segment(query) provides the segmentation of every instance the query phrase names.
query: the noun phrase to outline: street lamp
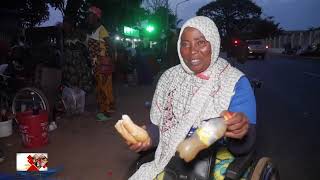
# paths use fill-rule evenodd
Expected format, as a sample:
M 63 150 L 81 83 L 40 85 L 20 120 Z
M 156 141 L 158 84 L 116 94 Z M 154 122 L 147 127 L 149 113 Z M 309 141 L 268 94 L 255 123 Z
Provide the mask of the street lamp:
M 146 30 L 147 32 L 152 33 L 155 29 L 153 25 L 147 25 Z
M 178 7 L 179 5 L 188 1 L 190 0 L 184 0 L 176 4 L 175 10 L 175 14 L 178 19 L 178 17 L 177 13 Z

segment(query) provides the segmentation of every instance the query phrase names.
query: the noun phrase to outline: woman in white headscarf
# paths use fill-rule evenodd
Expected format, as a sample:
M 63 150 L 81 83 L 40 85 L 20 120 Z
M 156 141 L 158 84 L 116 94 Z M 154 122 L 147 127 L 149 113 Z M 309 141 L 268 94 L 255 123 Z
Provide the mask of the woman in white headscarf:
M 130 149 L 136 152 L 144 151 L 154 146 L 157 146 L 154 160 L 148 163 L 143 164 L 135 174 L 129 179 L 148 180 L 155 178 L 158 174 L 162 172 L 170 160 L 175 154 L 177 147 L 187 136 L 192 131 L 198 127 L 203 120 L 220 116 L 227 111 L 234 112 L 232 118 L 227 121 L 227 129 L 225 135 L 226 143 L 228 148 L 232 153 L 237 154 L 245 153 L 250 150 L 255 139 L 255 130 L 254 125 L 256 120 L 255 98 L 249 82 L 242 72 L 233 67 L 225 60 L 219 57 L 220 43 L 220 38 L 218 30 L 214 22 L 206 17 L 198 16 L 188 20 L 182 27 L 177 44 L 177 49 L 181 64 L 167 70 L 161 77 L 159 81 L 153 98 L 150 116 L 152 123 L 146 127 L 151 138 L 148 142 L 130 145 Z

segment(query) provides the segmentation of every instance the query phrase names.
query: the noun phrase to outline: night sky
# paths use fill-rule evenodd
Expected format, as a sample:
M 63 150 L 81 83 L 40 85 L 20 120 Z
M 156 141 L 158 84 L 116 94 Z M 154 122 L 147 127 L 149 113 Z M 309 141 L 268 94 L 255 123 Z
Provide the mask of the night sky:
M 276 23 L 280 23 L 280 27 L 286 30 L 306 30 L 311 27 L 320 27 L 320 10 L 319 12 L 320 4 L 320 0 L 254 0 L 257 5 L 261 7 L 263 12 L 263 16 L 273 16 Z M 179 18 L 186 20 L 191 17 L 195 16 L 196 11 L 201 7 L 206 4 L 212 1 L 210 0 L 190 0 L 184 3 L 183 3 L 178 6 L 178 14 Z M 177 2 L 181 2 L 183 0 L 171 0 L 170 3 L 171 8 L 175 11 L 176 6 Z M 183 24 L 181 22 L 180 26 Z
M 320 27 L 320 10 L 319 12 L 320 4 L 320 0 L 255 0 L 256 4 L 262 7 L 263 12 L 263 16 L 273 16 L 276 23 L 280 23 L 280 27 L 281 27 L 285 30 L 306 30 L 312 27 Z M 191 17 L 195 16 L 196 11 L 201 7 L 206 4 L 212 1 L 209 0 L 189 0 L 189 1 L 182 3 L 178 6 L 178 10 L 177 13 L 180 19 L 186 20 Z M 42 26 L 54 25 L 58 22 L 62 21 L 61 13 L 57 10 L 50 8 L 50 16 L 49 20 L 41 25 Z M 180 2 L 184 0 L 169 0 L 169 3 L 172 10 L 175 13 L 176 6 L 177 2 Z M 179 24 L 180 27 L 183 23 L 183 22 Z

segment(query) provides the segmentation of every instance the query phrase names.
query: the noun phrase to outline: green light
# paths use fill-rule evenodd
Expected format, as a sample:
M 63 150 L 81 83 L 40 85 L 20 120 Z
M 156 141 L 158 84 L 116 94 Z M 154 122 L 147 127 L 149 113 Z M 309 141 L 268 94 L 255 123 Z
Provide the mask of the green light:
M 154 31 L 155 30 L 154 26 L 150 25 L 149 24 L 146 28 L 146 30 L 150 33 Z
M 124 34 L 128 36 L 135 37 L 139 37 L 139 31 L 135 29 L 125 26 L 124 27 Z

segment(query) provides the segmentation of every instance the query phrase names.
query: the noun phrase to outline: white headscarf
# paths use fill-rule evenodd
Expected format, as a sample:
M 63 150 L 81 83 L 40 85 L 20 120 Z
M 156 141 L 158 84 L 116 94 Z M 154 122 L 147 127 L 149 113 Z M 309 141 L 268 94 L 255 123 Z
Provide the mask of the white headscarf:
M 197 16 L 193 18 L 192 18 L 185 22 L 181 29 L 177 44 L 177 49 L 180 61 L 181 64 L 184 70 L 188 73 L 193 74 L 194 72 L 189 69 L 185 63 L 181 55 L 180 50 L 181 37 L 183 32 L 186 27 L 192 27 L 197 29 L 205 36 L 206 40 L 210 42 L 211 46 L 212 53 L 211 56 L 211 60 L 212 60 L 209 68 L 208 69 L 213 66 L 214 63 L 218 58 L 220 50 L 220 37 L 219 32 L 215 24 L 212 20 L 207 17 L 201 16 Z
M 234 87 L 242 73 L 232 67 L 222 58 L 218 58 L 220 47 L 220 38 L 218 30 L 213 21 L 206 17 L 198 16 L 189 20 L 182 26 L 178 42 L 178 52 L 181 64 L 167 70 L 161 77 L 159 81 L 153 98 L 150 116 L 152 123 L 159 125 L 160 140 L 155 155 L 154 161 L 142 165 L 139 169 L 129 180 L 152 180 L 163 170 L 175 153 L 177 147 L 185 138 L 191 127 L 200 125 L 201 121 L 210 118 L 218 117 L 222 110 L 226 110 L 234 93 Z M 212 50 L 211 58 L 211 62 L 204 74 L 210 76 L 209 80 L 204 80 L 199 78 L 187 67 L 182 58 L 180 52 L 180 41 L 181 35 L 186 27 L 192 27 L 197 29 L 205 36 L 206 40 L 210 42 Z

